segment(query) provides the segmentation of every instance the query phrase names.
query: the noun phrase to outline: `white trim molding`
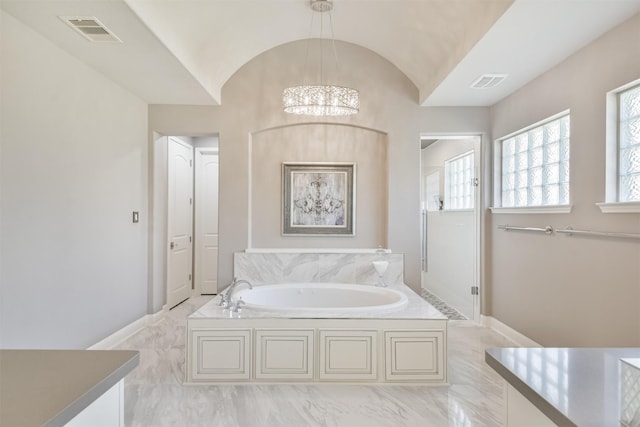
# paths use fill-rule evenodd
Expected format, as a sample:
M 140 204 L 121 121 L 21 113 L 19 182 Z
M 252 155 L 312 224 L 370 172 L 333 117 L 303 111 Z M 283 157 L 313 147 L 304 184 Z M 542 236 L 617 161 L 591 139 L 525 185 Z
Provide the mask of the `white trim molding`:
M 543 347 L 543 346 L 507 325 L 496 319 L 494 317 L 481 315 L 481 324 L 486 327 L 493 330 L 514 342 L 514 343 L 520 347 Z
M 114 348 L 130 337 L 144 329 L 157 323 L 162 320 L 168 311 L 168 307 L 165 305 L 161 310 L 153 314 L 148 314 L 129 324 L 93 345 L 87 348 L 87 350 L 109 350 Z
M 493 214 L 556 214 L 560 213 L 562 214 L 566 214 L 570 213 L 572 209 L 572 205 L 555 205 L 553 206 L 546 206 L 524 207 L 489 207 L 489 208 Z
M 640 202 L 608 202 L 604 203 L 595 203 L 600 209 L 602 213 L 640 213 Z
M 371 249 L 364 248 L 360 249 L 344 248 L 334 248 L 336 249 L 328 248 L 247 248 L 243 251 L 246 253 L 309 253 L 338 254 L 390 254 L 392 253 L 391 249 L 380 248 L 376 249 L 371 248 Z

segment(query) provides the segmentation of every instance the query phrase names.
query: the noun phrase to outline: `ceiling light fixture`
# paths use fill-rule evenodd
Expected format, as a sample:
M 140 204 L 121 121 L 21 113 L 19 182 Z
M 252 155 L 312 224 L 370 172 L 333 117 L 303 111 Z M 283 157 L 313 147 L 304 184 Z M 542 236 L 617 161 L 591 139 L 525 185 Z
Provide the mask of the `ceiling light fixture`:
M 313 13 L 318 12 L 320 16 L 320 63 L 319 67 L 320 79 L 319 84 L 308 85 L 306 84 L 285 88 L 283 92 L 283 108 L 285 112 L 300 115 L 327 116 L 339 116 L 355 114 L 359 112 L 359 92 L 354 88 L 324 84 L 324 77 L 322 47 L 324 21 L 323 17 L 325 13 L 328 15 L 331 34 L 331 40 L 336 68 L 338 70 L 338 62 L 333 31 L 331 12 L 333 5 L 332 0 L 311 0 L 310 5 Z M 308 59 L 309 48 L 307 43 L 307 57 Z M 313 27 L 313 15 L 310 26 Z

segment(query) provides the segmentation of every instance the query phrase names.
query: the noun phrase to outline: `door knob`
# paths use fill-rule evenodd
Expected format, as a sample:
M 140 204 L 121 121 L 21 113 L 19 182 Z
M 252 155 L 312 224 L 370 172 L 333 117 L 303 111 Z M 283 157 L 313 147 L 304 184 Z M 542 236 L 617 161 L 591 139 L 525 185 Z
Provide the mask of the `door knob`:
M 175 242 L 171 241 L 173 242 L 170 242 L 170 249 L 173 249 L 177 247 L 178 246 Z

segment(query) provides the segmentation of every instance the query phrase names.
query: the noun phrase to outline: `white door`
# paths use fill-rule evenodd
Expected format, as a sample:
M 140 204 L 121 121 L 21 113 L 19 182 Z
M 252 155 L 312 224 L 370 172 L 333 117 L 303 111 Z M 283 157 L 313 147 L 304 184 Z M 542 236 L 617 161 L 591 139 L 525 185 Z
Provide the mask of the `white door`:
M 196 211 L 196 232 L 195 236 L 196 252 L 195 272 L 196 288 L 203 294 L 217 294 L 218 252 L 218 190 L 219 158 L 217 150 L 209 148 L 197 148 L 196 153 L 196 188 L 197 194 Z
M 193 147 L 175 138 L 170 137 L 168 143 L 168 230 L 167 283 L 167 306 L 173 307 L 191 296 L 192 286 L 192 252 L 193 196 Z

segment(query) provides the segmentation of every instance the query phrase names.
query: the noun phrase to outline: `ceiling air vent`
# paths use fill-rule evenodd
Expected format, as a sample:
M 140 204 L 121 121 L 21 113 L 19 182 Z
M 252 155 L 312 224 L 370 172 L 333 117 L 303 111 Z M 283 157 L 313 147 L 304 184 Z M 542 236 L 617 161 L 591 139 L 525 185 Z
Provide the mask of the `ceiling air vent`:
M 507 74 L 484 74 L 477 79 L 471 84 L 470 88 L 480 89 L 493 88 L 502 83 L 507 76 Z
M 79 17 L 59 16 L 62 20 L 88 40 L 94 42 L 122 42 L 116 35 L 105 26 L 95 17 Z

